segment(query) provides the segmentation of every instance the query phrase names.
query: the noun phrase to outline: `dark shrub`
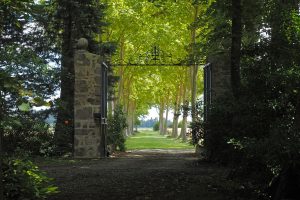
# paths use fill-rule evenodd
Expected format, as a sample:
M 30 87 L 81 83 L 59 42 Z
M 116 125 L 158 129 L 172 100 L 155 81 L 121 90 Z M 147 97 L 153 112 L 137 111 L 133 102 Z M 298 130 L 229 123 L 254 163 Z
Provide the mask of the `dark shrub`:
M 124 113 L 121 106 L 117 106 L 114 111 L 114 113 L 113 115 L 108 117 L 108 125 L 107 144 L 111 146 L 112 146 L 112 151 L 116 150 L 117 149 L 121 151 L 125 151 L 125 140 L 124 131 L 127 126 L 125 114 Z
M 155 124 L 153 126 L 153 131 L 159 131 L 159 122 L 155 122 Z
M 58 192 L 56 187 L 50 184 L 51 179 L 49 178 L 41 171 L 30 161 L 24 159 L 12 158 L 8 159 L 4 159 L 3 166 L 4 181 L 3 179 L 4 187 L 4 198 L 7 200 L 21 200 L 28 199 L 33 200 L 42 199 L 46 199 L 46 197 L 50 195 Z

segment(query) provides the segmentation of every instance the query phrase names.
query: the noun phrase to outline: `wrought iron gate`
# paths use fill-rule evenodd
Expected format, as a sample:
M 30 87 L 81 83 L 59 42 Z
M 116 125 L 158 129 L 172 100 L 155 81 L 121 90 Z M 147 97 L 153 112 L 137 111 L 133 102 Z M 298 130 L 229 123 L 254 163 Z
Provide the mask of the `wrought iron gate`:
M 100 157 L 107 157 L 107 145 L 106 141 L 107 129 L 107 113 L 108 91 L 108 71 L 109 67 L 132 66 L 167 66 L 171 67 L 181 66 L 189 67 L 192 65 L 186 60 L 181 61 L 179 60 L 174 60 L 171 53 L 166 52 L 162 50 L 157 46 L 153 46 L 152 49 L 143 54 L 139 54 L 139 56 L 135 58 L 131 58 L 126 62 L 116 62 L 108 64 L 104 62 L 101 63 L 102 67 L 101 68 L 101 75 L 102 79 L 101 88 L 101 112 L 99 117 L 100 119 L 101 138 L 100 149 Z M 205 84 L 204 93 L 205 119 L 207 114 L 209 105 L 211 100 L 211 71 L 210 64 L 206 65 L 204 69 L 205 78 L 204 76 Z M 197 64 L 200 65 L 200 63 Z
M 107 131 L 107 102 L 108 98 L 107 94 L 108 88 L 108 75 L 107 77 L 108 69 L 108 65 L 104 62 L 102 62 L 101 67 L 101 106 L 100 111 L 101 109 L 100 115 L 101 113 L 100 130 L 101 135 L 100 146 L 100 156 L 102 157 L 106 157 L 107 155 L 107 143 L 106 139 Z

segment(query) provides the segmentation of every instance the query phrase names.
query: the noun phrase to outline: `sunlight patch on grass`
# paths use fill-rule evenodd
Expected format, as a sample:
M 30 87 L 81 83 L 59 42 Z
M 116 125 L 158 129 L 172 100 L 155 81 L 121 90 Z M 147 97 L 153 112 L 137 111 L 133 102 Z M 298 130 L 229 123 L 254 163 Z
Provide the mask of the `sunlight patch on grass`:
M 194 149 L 194 146 L 191 145 L 187 143 L 181 141 L 181 139 L 177 139 L 162 135 L 161 134 L 160 136 L 158 132 L 150 131 L 143 131 L 139 133 L 137 133 L 137 134 L 127 138 L 126 142 L 126 146 L 127 150 L 142 149 Z

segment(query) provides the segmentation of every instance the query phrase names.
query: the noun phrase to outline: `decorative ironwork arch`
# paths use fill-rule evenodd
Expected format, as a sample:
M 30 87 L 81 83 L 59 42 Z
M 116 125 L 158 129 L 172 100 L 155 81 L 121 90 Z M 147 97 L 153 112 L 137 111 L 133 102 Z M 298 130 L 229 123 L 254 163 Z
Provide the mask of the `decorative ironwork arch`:
M 160 49 L 160 47 L 156 45 L 154 45 L 151 50 L 149 50 L 142 54 L 140 54 L 136 57 L 132 57 L 126 62 L 120 63 L 122 62 L 112 62 L 111 65 L 114 66 L 189 66 L 189 65 L 182 61 L 178 60 L 174 60 L 174 59 L 171 53 L 166 52 Z

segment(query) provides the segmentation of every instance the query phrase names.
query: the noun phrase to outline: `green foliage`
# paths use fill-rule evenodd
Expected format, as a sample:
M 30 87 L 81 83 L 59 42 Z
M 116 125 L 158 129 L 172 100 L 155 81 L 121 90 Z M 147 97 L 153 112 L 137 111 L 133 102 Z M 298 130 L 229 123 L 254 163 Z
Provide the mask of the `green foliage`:
M 113 63 L 133 63 L 138 60 L 142 63 L 151 63 L 152 61 L 139 55 L 149 54 L 155 44 L 161 50 L 159 55 L 172 55 L 172 61 L 168 58 L 159 59 L 158 63 L 162 64 L 171 62 L 176 63 L 182 62 L 184 66 L 188 60 L 187 58 L 190 53 L 191 33 L 190 25 L 194 20 L 194 2 L 189 0 L 177 1 L 168 0 L 151 2 L 147 0 L 134 1 L 130 0 L 112 0 L 108 2 L 107 20 L 110 24 L 102 35 L 104 41 L 117 41 L 118 48 L 116 54 L 112 56 Z M 121 66 L 115 68 L 115 75 L 120 76 L 119 86 L 116 91 L 116 96 L 119 102 L 124 105 L 124 109 L 128 115 L 128 121 L 130 121 L 130 115 L 139 116 L 146 114 L 150 107 L 158 105 L 163 101 L 171 105 L 175 102 L 178 95 L 178 88 L 183 87 L 188 88 L 189 83 L 186 77 L 189 73 L 188 66 L 176 67 L 169 66 L 145 68 L 140 66 L 133 67 Z M 201 6 L 201 10 L 207 7 Z M 200 78 L 196 80 L 202 80 L 202 76 Z M 133 104 L 135 106 L 126 107 Z M 201 40 L 201 36 L 197 39 Z
M 44 119 L 52 112 L 52 110 L 33 112 L 34 107 L 46 106 L 51 109 L 53 103 L 49 100 L 57 89 L 59 84 L 58 75 L 58 69 L 52 65 L 47 64 L 47 63 L 56 61 L 57 51 L 54 46 L 55 40 L 51 38 L 48 32 L 48 8 L 51 6 L 46 3 L 29 0 L 14 1 L 8 0 L 0 2 L 1 11 L 0 30 L 0 73 L 1 123 L 1 130 L 4 134 L 3 138 L 4 142 L 4 151 L 13 154 L 14 150 L 18 148 L 34 154 L 40 154 L 40 148 L 42 144 L 44 145 L 46 141 L 51 143 L 51 135 L 48 131 L 48 126 L 44 123 Z
M 159 122 L 155 122 L 155 124 L 153 126 L 153 131 L 159 131 Z
M 114 111 L 113 115 L 108 117 L 108 126 L 107 143 L 108 145 L 112 145 L 114 147 L 114 151 L 116 149 L 118 149 L 121 151 L 125 151 L 125 142 L 124 131 L 127 126 L 126 120 L 126 116 L 125 116 L 121 106 L 117 106 Z
M 212 107 L 208 123 L 203 126 L 207 128 L 205 134 L 202 133 L 202 140 L 204 137 L 204 143 L 206 154 L 208 159 L 232 165 L 238 165 L 232 171 L 230 178 L 244 185 L 247 191 L 257 191 L 252 195 L 264 196 L 267 189 L 272 180 L 281 174 L 281 172 L 289 166 L 300 166 L 300 157 L 299 153 L 300 143 L 300 134 L 292 128 L 292 113 L 286 113 L 282 119 L 281 115 L 283 110 L 274 110 L 274 107 L 270 106 L 271 101 L 266 104 L 266 101 L 262 99 L 256 99 L 248 95 L 238 101 L 231 99 L 224 99 L 220 100 L 219 106 Z
M 35 113 L 21 113 L 17 116 L 6 117 L 6 121 L 3 121 L 5 125 L 3 131 L 4 131 L 3 142 L 3 151 L 9 154 L 13 154 L 17 148 L 18 149 L 31 155 L 49 156 L 54 154 L 53 153 L 54 146 L 53 141 L 53 133 L 50 126 L 46 123 L 43 118 L 43 114 L 39 112 Z
M 190 123 L 190 127 L 191 129 L 188 134 L 192 136 L 192 138 L 191 143 L 194 145 L 203 145 L 204 133 L 204 122 L 203 113 L 204 115 L 203 109 L 203 105 L 202 101 L 197 101 L 196 104 L 196 110 L 195 117 L 194 121 Z M 187 110 L 186 112 L 190 109 L 186 108 Z
M 209 111 L 208 120 L 204 124 L 201 118 L 192 125 L 194 144 L 199 142 L 204 145 L 208 159 L 235 166 L 230 178 L 243 185 L 244 191 L 253 192 L 254 199 L 259 199 L 272 195 L 273 199 L 291 198 L 295 193 L 287 193 L 293 189 L 299 187 L 299 174 L 290 179 L 287 175 L 288 169 L 300 168 L 299 140 L 300 136 L 299 131 L 299 79 L 300 70 L 299 51 L 300 47 L 299 32 L 299 14 L 298 7 L 299 1 L 272 1 L 244 1 L 243 6 L 242 21 L 243 25 L 241 71 L 242 85 L 239 98 L 234 98 L 229 94 L 225 94 L 223 98 L 214 99 Z M 231 10 L 231 0 L 216 0 L 210 5 L 202 19 L 196 25 L 200 27 L 208 26 L 208 34 L 204 36 L 207 41 L 202 52 L 208 57 L 213 57 L 220 51 L 226 52 L 230 51 L 232 21 Z M 266 190 L 271 182 L 274 192 L 266 194 Z M 294 186 L 290 186 L 291 180 L 296 180 Z
M 57 9 L 54 15 L 54 19 L 56 23 L 56 28 L 58 32 L 57 36 L 59 36 L 62 41 L 63 45 L 62 54 L 65 54 L 64 50 L 69 49 L 73 49 L 72 47 L 75 43 L 75 41 L 82 37 L 86 38 L 89 42 L 89 51 L 96 53 L 100 53 L 100 45 L 99 36 L 102 32 L 102 28 L 107 24 L 103 21 L 104 15 L 105 4 L 99 1 L 95 0 L 84 0 L 86 1 L 78 0 L 54 0 L 53 3 L 54 8 Z M 102 49 L 106 51 L 109 49 L 114 47 L 108 47 L 109 44 L 105 44 Z M 69 28 L 65 23 L 69 20 L 73 21 Z M 70 38 L 66 38 L 63 34 L 70 34 Z M 66 44 L 66 42 L 71 42 L 70 44 Z M 72 55 L 71 51 L 68 56 Z
M 136 126 L 140 126 L 141 124 L 141 120 L 138 118 L 136 118 L 134 124 Z
M 51 179 L 46 176 L 44 172 L 40 171 L 37 166 L 36 166 L 31 162 L 27 160 L 23 159 L 13 158 L 5 159 L 3 163 L 3 173 L 4 181 L 3 179 L 4 189 L 4 199 L 11 200 L 11 199 L 18 200 L 30 199 L 31 200 L 46 199 L 49 195 L 54 194 L 58 192 L 57 187 L 50 184 Z
M 178 127 L 178 128 L 182 128 L 183 123 L 182 119 L 180 122 L 179 120 Z

